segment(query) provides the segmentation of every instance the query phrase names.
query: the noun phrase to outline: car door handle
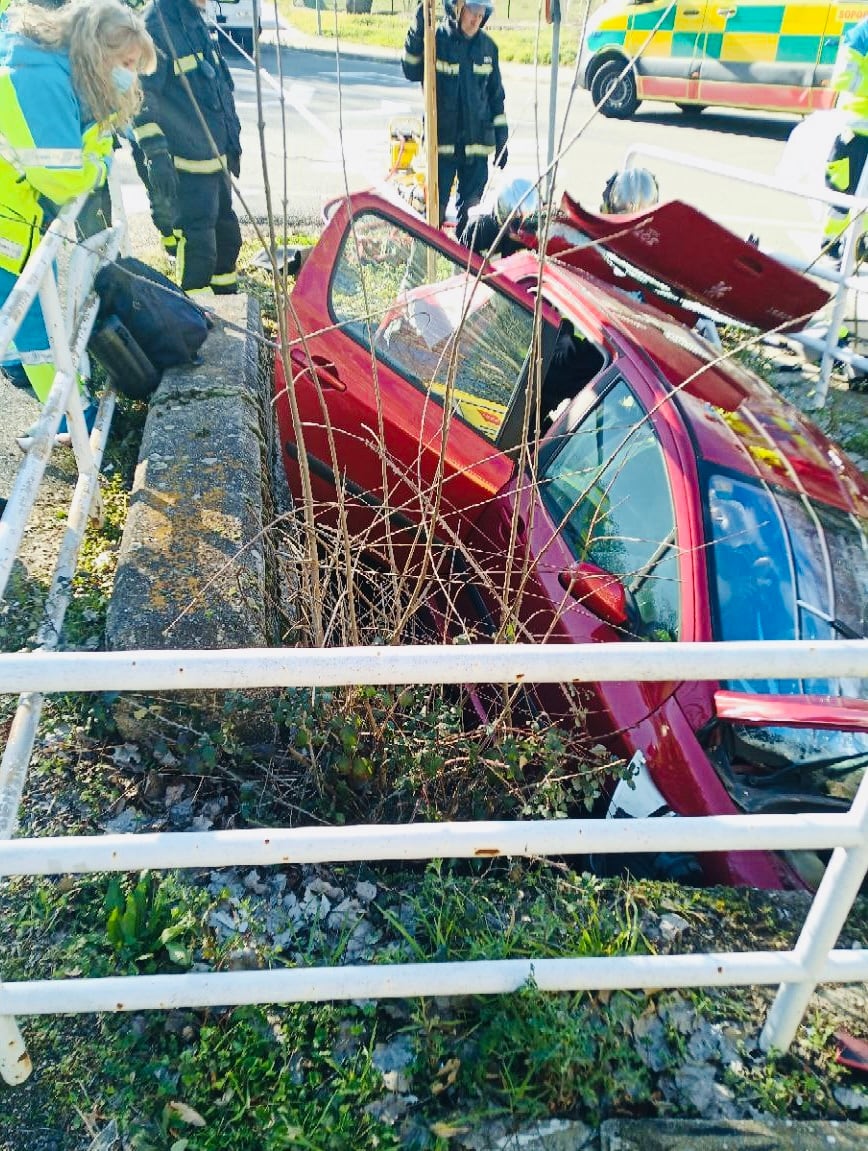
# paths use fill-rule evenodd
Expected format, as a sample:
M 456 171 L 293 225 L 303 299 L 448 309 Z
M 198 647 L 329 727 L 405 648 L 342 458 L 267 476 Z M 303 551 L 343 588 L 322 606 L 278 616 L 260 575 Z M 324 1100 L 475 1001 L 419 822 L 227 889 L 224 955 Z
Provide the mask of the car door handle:
M 328 358 L 317 354 L 307 355 L 303 348 L 295 348 L 290 353 L 290 358 L 298 373 L 308 371 L 313 367 L 321 385 L 340 391 L 346 391 L 346 385 L 341 381 L 336 365 Z
M 732 8 L 722 8 L 717 10 L 717 14 L 722 17 L 727 18 L 734 16 L 738 10 L 734 7 Z
M 701 15 L 701 10 L 697 9 L 684 10 L 683 15 L 685 17 L 697 17 Z

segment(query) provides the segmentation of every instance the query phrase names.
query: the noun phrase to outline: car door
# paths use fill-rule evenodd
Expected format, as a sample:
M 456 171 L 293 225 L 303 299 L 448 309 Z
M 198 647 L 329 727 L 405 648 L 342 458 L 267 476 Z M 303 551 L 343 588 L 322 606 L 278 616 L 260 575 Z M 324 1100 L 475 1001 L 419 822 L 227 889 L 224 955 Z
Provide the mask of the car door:
M 824 36 L 828 7 L 802 0 L 782 4 L 767 0 L 719 0 L 708 5 L 706 50 L 700 76 L 699 98 L 703 103 L 806 113 L 812 109 L 812 92 Z
M 479 616 L 484 603 L 486 629 L 537 642 L 614 642 L 633 639 L 676 640 L 681 635 L 683 559 L 676 522 L 676 506 L 666 458 L 676 455 L 668 423 L 651 418 L 639 397 L 646 390 L 635 366 L 622 361 L 577 398 L 542 443 L 536 475 L 525 472 L 483 512 L 474 534 L 476 569 L 488 575 L 475 601 L 466 600 L 466 610 Z M 588 684 L 575 689 L 539 685 L 535 690 L 546 712 L 562 716 L 581 708 L 591 733 L 600 738 L 637 727 L 671 694 L 663 684 Z M 622 587 L 630 608 L 629 618 L 619 622 L 606 608 L 608 593 Z M 513 564 L 504 565 L 512 541 Z
M 487 499 L 506 483 L 514 464 L 498 447 L 510 405 L 527 378 L 529 364 L 542 337 L 530 294 L 490 268 L 481 276 L 481 261 L 442 235 L 376 197 L 358 197 L 335 213 L 324 236 L 304 268 L 293 293 L 290 355 L 307 456 L 332 493 L 339 486 L 369 510 L 386 508 L 393 525 L 430 523 L 435 534 L 443 527 L 460 532 Z M 277 396 L 281 427 L 289 429 L 286 404 Z
M 630 55 L 636 55 L 637 91 L 640 98 L 682 100 L 694 99 L 698 93 L 698 61 L 701 54 L 701 38 L 706 5 L 704 0 L 638 0 L 630 8 L 625 47 Z

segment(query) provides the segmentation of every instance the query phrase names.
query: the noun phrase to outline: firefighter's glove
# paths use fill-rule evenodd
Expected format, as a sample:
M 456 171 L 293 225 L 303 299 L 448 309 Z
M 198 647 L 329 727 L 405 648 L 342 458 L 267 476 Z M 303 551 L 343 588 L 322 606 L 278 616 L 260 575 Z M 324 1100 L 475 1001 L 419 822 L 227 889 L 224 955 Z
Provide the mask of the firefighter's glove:
M 147 175 L 154 223 L 163 234 L 171 234 L 176 221 L 178 201 L 178 186 L 177 175 L 170 155 L 167 150 L 162 149 L 147 155 Z
M 227 155 L 227 165 L 229 173 L 236 178 L 240 177 L 240 166 L 241 160 L 240 153 L 236 152 L 229 152 Z
M 508 149 L 505 143 L 502 148 L 496 153 L 495 160 L 496 165 L 502 170 L 506 168 L 508 160 Z

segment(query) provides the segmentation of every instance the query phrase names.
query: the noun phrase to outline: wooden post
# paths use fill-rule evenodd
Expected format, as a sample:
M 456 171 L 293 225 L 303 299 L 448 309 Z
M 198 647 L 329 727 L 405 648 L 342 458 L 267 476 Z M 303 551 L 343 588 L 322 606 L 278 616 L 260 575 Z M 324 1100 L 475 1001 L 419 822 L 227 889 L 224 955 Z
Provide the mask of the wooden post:
M 437 85 L 435 33 L 436 23 L 436 0 L 423 0 L 424 12 L 424 86 L 426 154 L 427 165 L 426 174 L 426 218 L 428 223 L 439 228 L 438 132 L 436 92 Z

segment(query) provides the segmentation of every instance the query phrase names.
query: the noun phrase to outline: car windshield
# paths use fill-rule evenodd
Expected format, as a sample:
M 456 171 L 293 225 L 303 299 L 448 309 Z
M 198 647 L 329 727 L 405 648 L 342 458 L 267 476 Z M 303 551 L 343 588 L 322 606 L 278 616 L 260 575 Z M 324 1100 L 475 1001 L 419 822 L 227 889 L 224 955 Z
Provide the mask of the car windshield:
M 330 299 L 333 316 L 346 332 L 438 403 L 448 394 L 452 412 L 491 440 L 496 439 L 529 354 L 534 330 L 533 313 L 418 237 L 374 212 L 361 213 L 346 233 L 332 279 Z
M 868 601 L 868 525 L 864 520 L 800 494 L 784 491 L 745 477 L 716 473 L 708 476 L 705 491 L 710 540 L 709 565 L 715 638 L 720 640 L 858 638 L 865 635 Z M 750 763 L 749 786 L 778 789 L 851 800 L 868 760 L 868 735 L 843 731 L 733 725 L 737 755 Z M 729 681 L 728 688 L 749 693 L 864 698 L 867 684 L 862 679 L 798 678 Z

